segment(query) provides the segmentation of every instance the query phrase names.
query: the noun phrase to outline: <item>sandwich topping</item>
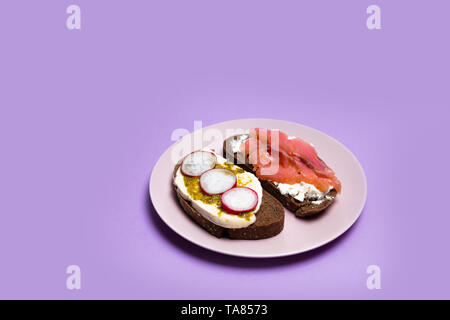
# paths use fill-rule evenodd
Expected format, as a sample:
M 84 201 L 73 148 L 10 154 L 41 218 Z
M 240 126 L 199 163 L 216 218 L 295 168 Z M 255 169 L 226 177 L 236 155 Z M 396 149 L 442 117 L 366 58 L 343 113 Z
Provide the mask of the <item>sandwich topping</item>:
M 221 168 L 214 168 L 203 173 L 200 177 L 199 182 L 200 188 L 202 192 L 208 195 L 218 195 L 222 194 L 235 186 L 236 186 L 237 178 L 233 171 L 227 169 Z
M 260 183 L 256 176 L 229 162 L 224 158 L 210 151 L 202 150 L 188 155 L 183 161 L 174 178 L 174 183 L 184 199 L 189 201 L 192 206 L 205 218 L 217 225 L 227 228 L 243 228 L 252 224 L 256 221 L 256 217 L 255 213 L 259 210 L 262 200 L 262 188 Z M 190 164 L 186 168 L 191 167 L 196 169 L 189 172 L 190 169 L 182 170 L 184 161 Z M 214 155 L 215 161 L 214 167 L 211 168 L 212 157 L 205 155 L 207 153 Z M 206 159 L 207 164 L 196 163 Z M 197 153 L 204 153 L 202 157 Z M 184 173 L 188 170 L 188 174 Z M 192 173 L 196 173 L 195 177 Z
M 288 195 L 301 202 L 305 201 L 306 199 L 311 201 L 315 204 L 320 204 L 326 199 L 330 197 L 327 193 L 332 189 L 331 185 L 327 191 L 323 192 L 317 189 L 314 185 L 303 182 L 298 183 L 294 184 L 286 184 L 282 183 L 274 182 L 281 194 Z
M 307 198 L 316 201 L 322 201 L 330 190 L 334 188 L 339 192 L 341 191 L 341 184 L 335 175 L 332 169 L 327 166 L 324 161 L 319 158 L 316 150 L 312 145 L 296 137 L 288 136 L 283 132 L 276 130 L 268 130 L 257 128 L 250 130 L 249 138 L 242 142 L 238 140 L 232 149 L 237 149 L 237 144 L 240 143 L 239 150 L 249 161 L 255 169 L 257 175 L 260 179 L 273 181 L 282 194 L 288 194 L 299 201 L 303 201 Z

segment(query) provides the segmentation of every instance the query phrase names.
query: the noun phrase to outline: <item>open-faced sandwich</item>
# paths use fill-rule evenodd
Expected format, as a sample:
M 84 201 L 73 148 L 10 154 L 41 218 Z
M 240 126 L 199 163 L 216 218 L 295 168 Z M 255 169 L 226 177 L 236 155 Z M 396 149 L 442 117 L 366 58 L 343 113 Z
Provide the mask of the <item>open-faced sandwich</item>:
M 178 199 L 183 209 L 193 220 L 213 235 L 217 237 L 228 237 L 232 239 L 244 239 L 253 240 L 273 237 L 282 231 L 284 224 L 284 209 L 278 201 L 263 189 L 260 182 L 256 176 L 229 162 L 224 158 L 210 150 L 199 150 L 189 154 L 179 161 L 173 170 L 173 185 Z
M 296 217 L 310 217 L 324 210 L 333 203 L 337 195 L 341 190 L 341 184 L 333 172 L 318 155 L 313 145 L 295 137 L 289 136 L 280 131 L 255 128 L 250 130 L 249 134 L 235 135 L 225 140 L 223 146 L 223 154 L 230 161 L 237 164 L 247 171 L 253 173 L 259 178 L 263 188 L 275 197 L 289 210 L 295 213 Z

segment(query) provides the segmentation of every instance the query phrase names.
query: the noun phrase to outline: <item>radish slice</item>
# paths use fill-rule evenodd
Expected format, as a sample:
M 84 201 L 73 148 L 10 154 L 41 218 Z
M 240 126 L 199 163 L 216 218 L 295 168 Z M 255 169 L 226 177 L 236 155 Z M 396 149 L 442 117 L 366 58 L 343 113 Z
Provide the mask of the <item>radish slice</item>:
M 209 170 L 215 167 L 217 160 L 216 156 L 212 152 L 204 151 L 195 151 L 185 157 L 181 165 L 181 171 L 184 175 L 192 177 L 196 177 Z
M 258 201 L 258 197 L 257 193 L 253 190 L 247 187 L 235 187 L 222 194 L 221 199 L 222 207 L 229 213 L 233 214 L 237 214 L 246 212 L 254 210 L 256 208 Z
M 200 176 L 200 182 L 199 180 L 201 190 L 205 193 L 209 195 L 214 195 L 221 194 L 228 190 L 232 188 L 236 185 L 237 181 L 236 175 L 230 170 L 226 169 L 219 168 L 217 169 L 212 169 L 205 172 Z

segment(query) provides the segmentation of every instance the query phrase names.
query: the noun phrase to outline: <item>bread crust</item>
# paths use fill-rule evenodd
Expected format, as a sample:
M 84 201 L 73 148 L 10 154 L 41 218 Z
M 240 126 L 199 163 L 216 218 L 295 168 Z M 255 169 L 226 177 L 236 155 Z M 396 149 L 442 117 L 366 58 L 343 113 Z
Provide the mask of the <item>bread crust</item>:
M 245 228 L 234 229 L 224 228 L 213 223 L 205 218 L 191 205 L 190 201 L 183 198 L 180 192 L 175 184 L 173 184 L 176 195 L 181 206 L 186 214 L 194 221 L 211 234 L 219 238 L 226 237 L 231 239 L 254 240 L 269 238 L 278 234 L 283 230 L 284 224 L 284 208 L 275 198 L 265 191 L 263 189 L 263 196 L 260 208 L 256 214 L 256 221 L 251 225 Z M 179 162 L 175 167 L 173 173 L 174 178 L 180 164 Z
M 336 189 L 331 189 L 321 203 L 317 204 L 311 200 L 307 199 L 301 202 L 289 195 L 283 195 L 272 181 L 264 180 L 260 179 L 262 187 L 279 201 L 281 202 L 283 206 L 300 218 L 309 218 L 315 216 L 329 207 L 334 202 L 337 195 Z M 248 156 L 243 158 L 242 154 L 233 152 L 231 145 L 231 141 L 241 139 L 241 135 L 235 135 L 226 139 L 223 144 L 223 156 L 233 163 L 239 166 L 245 170 L 255 174 L 255 171 L 252 164 L 249 163 Z

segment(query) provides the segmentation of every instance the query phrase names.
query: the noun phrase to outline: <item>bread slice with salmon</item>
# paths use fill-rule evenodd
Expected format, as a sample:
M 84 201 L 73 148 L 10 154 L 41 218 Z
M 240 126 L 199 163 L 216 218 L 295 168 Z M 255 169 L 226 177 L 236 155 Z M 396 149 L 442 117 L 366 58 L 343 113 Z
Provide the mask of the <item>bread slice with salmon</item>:
M 276 199 L 263 189 L 258 179 L 252 173 L 246 172 L 239 167 L 234 165 L 212 151 L 199 150 L 181 159 L 175 166 L 173 172 L 173 185 L 176 196 L 184 212 L 195 222 L 215 237 L 246 240 L 255 240 L 268 238 L 278 235 L 284 228 L 284 208 Z
M 236 135 L 228 138 L 223 142 L 223 156 L 233 163 L 247 171 L 257 175 L 264 189 L 282 203 L 283 206 L 300 218 L 306 218 L 313 217 L 322 212 L 333 204 L 341 188 L 341 184 L 332 171 L 318 156 L 313 146 L 296 137 L 289 137 L 281 132 L 276 132 L 278 141 L 276 147 L 279 154 L 277 159 L 279 167 L 278 172 L 264 175 L 261 169 L 267 162 L 275 161 L 271 153 L 272 152 L 270 140 L 271 131 L 267 130 L 265 134 L 261 129 L 252 129 L 249 134 Z M 261 152 L 261 148 L 254 148 L 252 155 L 251 139 L 256 139 L 258 143 L 264 142 L 268 150 Z M 266 157 L 264 163 L 260 158 Z M 307 150 L 297 150 L 303 148 Z

